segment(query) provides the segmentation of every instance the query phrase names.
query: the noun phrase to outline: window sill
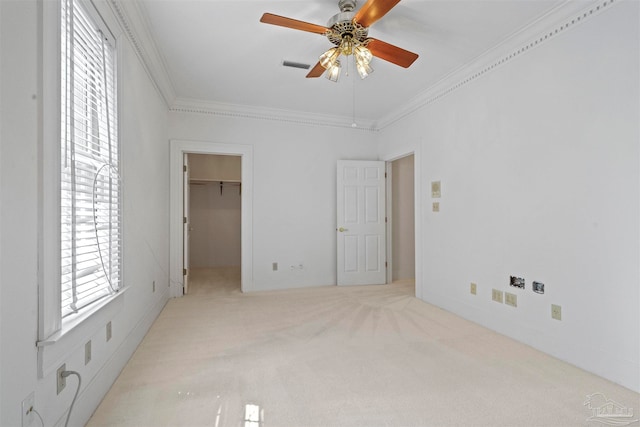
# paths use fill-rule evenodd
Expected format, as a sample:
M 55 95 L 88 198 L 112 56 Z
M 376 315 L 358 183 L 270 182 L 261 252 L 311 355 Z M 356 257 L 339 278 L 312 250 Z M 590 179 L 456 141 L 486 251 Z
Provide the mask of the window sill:
M 127 287 L 95 304 L 82 313 L 63 320 L 62 329 L 46 339 L 37 342 L 38 352 L 38 377 L 43 378 L 56 370 L 68 357 L 74 351 L 94 335 L 98 329 L 114 318 L 124 305 L 123 295 L 129 289 Z

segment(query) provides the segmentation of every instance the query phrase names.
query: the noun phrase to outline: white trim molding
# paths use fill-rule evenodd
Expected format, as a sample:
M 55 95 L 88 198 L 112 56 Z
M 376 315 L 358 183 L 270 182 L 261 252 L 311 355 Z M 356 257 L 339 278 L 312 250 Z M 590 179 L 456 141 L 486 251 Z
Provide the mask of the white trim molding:
M 175 90 L 166 66 L 151 34 L 146 17 L 146 12 L 140 9 L 144 7 L 136 1 L 116 0 L 108 0 L 110 6 L 119 23 L 140 61 L 168 108 L 173 103 L 176 97 Z
M 341 116 L 323 115 L 319 114 L 267 108 L 213 102 L 201 100 L 182 98 L 177 98 L 169 110 L 175 112 L 198 113 L 232 118 L 255 119 L 281 122 L 320 127 L 329 127 L 350 128 L 356 130 L 372 132 L 376 130 L 373 126 L 373 121 L 369 120 L 358 119 L 358 125 L 354 127 L 352 118 Z

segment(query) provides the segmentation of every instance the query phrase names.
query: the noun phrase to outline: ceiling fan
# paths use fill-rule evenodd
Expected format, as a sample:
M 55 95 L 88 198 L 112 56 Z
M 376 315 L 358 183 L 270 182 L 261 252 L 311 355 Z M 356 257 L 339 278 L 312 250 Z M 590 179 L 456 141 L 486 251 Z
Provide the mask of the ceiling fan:
M 361 78 L 365 78 L 374 70 L 369 66 L 373 56 L 377 57 L 400 66 L 407 68 L 418 58 L 416 54 L 380 40 L 368 37 L 368 28 L 391 10 L 401 0 L 369 0 L 355 13 L 356 0 L 339 0 L 338 5 L 341 12 L 333 16 L 329 21 L 327 27 L 268 13 L 263 14 L 260 22 L 323 35 L 335 46 L 328 50 L 320 56 L 319 61 L 305 77 L 310 78 L 319 77 L 326 72 L 326 78 L 337 83 L 341 70 L 340 55 L 347 57 L 353 55 L 355 59 L 356 68 Z

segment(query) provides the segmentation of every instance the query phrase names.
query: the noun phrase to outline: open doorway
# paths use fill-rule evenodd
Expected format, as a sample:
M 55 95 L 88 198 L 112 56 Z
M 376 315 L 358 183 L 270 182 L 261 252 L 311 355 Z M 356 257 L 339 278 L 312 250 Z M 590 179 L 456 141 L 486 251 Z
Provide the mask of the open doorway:
M 170 285 L 172 298 L 183 296 L 186 283 L 185 276 L 184 248 L 189 246 L 184 244 L 185 227 L 184 220 L 184 201 L 187 185 L 185 186 L 184 171 L 185 156 L 189 154 L 210 154 L 241 157 L 241 180 L 242 184 L 241 205 L 241 292 L 253 291 L 253 235 L 252 231 L 253 213 L 252 197 L 253 191 L 253 146 L 240 144 L 227 144 L 204 141 L 170 140 L 170 202 L 169 211 L 170 233 Z
M 416 268 L 415 263 L 416 256 L 415 233 L 415 186 L 414 155 L 412 154 L 387 163 L 387 173 L 390 177 L 388 181 L 388 194 L 389 200 L 387 205 L 389 221 L 388 234 L 389 238 L 388 249 L 389 269 L 387 275 L 388 283 L 396 283 L 412 287 L 414 295 L 415 291 Z
M 188 209 L 184 210 L 188 213 L 188 262 L 189 286 L 184 288 L 187 294 L 203 294 L 240 292 L 241 264 L 241 218 L 242 202 L 241 157 L 228 155 L 198 154 L 187 154 L 189 185 Z

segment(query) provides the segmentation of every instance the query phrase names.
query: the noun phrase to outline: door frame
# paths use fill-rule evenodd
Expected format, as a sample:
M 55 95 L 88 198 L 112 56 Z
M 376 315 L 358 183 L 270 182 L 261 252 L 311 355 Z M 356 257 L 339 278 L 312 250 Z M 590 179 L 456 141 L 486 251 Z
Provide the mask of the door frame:
M 388 266 L 386 274 L 387 283 L 392 283 L 392 267 L 393 253 L 392 249 L 393 245 L 392 226 L 393 219 L 392 214 L 392 162 L 399 159 L 412 155 L 414 156 L 414 231 L 415 237 L 414 242 L 415 260 L 415 296 L 424 300 L 424 290 L 422 280 L 423 275 L 422 273 L 423 267 L 420 261 L 422 258 L 422 241 L 421 222 L 422 218 L 421 185 L 421 168 L 419 148 L 417 147 L 410 151 L 402 151 L 388 155 L 381 159 L 386 162 L 386 171 L 387 175 L 386 186 L 386 199 L 387 225 L 386 232 L 387 244 L 386 253 Z
M 220 143 L 208 141 L 170 140 L 170 184 L 169 220 L 170 234 L 169 263 L 170 293 L 171 297 L 181 297 L 183 288 L 183 264 L 182 251 L 184 230 L 183 225 L 183 154 L 203 154 L 241 156 L 241 180 L 242 184 L 241 205 L 241 292 L 247 292 L 253 290 L 253 251 L 252 247 L 253 239 L 252 227 L 253 219 L 252 202 L 253 196 L 253 147 L 248 145 Z
M 189 180 L 190 174 L 189 155 L 185 153 L 183 156 L 183 164 L 184 168 L 183 173 L 183 204 L 183 218 L 184 216 L 183 230 L 183 295 L 188 294 L 188 288 L 190 271 L 189 254 L 190 230 L 190 178 Z

